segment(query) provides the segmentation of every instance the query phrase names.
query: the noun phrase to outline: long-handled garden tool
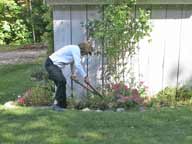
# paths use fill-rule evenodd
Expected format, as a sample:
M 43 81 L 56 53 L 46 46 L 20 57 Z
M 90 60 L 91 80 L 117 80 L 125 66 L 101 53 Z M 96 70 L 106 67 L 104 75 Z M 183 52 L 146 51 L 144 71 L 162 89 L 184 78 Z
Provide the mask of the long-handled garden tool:
M 100 92 L 97 91 L 89 82 L 84 82 L 88 85 L 86 85 L 82 83 L 76 79 L 73 79 L 75 83 L 76 82 L 78 84 L 92 93 L 97 95 L 101 97 L 103 97 L 102 93 L 101 95 Z

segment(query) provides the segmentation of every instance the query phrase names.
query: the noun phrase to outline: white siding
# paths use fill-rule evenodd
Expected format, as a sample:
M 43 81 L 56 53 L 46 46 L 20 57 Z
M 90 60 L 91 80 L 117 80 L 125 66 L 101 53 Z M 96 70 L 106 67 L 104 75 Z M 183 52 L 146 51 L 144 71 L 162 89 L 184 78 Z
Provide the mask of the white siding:
M 190 36 L 192 32 L 192 5 L 149 5 L 144 7 L 152 8 L 151 21 L 153 26 L 153 30 L 151 34 L 152 42 L 148 43 L 147 39 L 142 40 L 138 45 L 139 49 L 137 55 L 131 60 L 134 65 L 135 73 L 139 80 L 145 81 L 146 85 L 149 86 L 150 94 L 154 94 L 163 88 L 167 86 L 177 86 L 179 82 L 179 84 L 183 84 L 187 81 L 192 80 L 192 67 L 190 66 L 192 62 L 192 58 L 191 53 L 192 53 L 191 40 Z M 55 50 L 67 44 L 76 44 L 87 39 L 87 34 L 85 29 L 81 27 L 81 22 L 85 22 L 91 18 L 101 18 L 98 14 L 98 7 L 94 6 L 69 6 L 65 7 L 55 7 L 54 14 L 54 34 Z M 85 58 L 84 64 L 93 83 L 97 86 L 97 83 L 101 83 L 101 69 L 102 61 L 101 56 L 95 56 L 88 59 Z M 80 93 L 80 88 L 76 86 L 75 89 Z M 100 47 L 100 43 L 96 42 L 96 46 Z M 127 61 L 131 64 L 130 60 Z
M 180 38 L 181 24 L 181 7 L 168 7 L 167 10 L 167 15 L 165 29 L 166 27 L 166 33 L 164 33 L 165 39 L 166 37 L 165 54 L 165 62 L 164 72 L 165 74 L 163 87 L 171 86 L 176 86 L 177 79 L 178 63 L 178 58 L 180 46 L 179 48 L 180 39 L 178 38 Z
M 83 26 L 82 28 L 82 23 L 86 23 L 86 7 L 84 6 L 71 6 L 71 11 L 72 27 L 72 44 L 78 44 L 83 41 L 85 41 L 87 36 L 86 35 L 86 30 Z
M 180 44 L 181 48 L 180 53 L 180 61 L 179 78 L 179 84 L 184 84 L 185 82 L 189 82 L 191 86 L 192 80 L 192 54 L 192 41 L 191 37 L 192 31 L 192 6 L 184 6 L 183 11 L 182 26 L 182 30 L 180 38 Z
M 71 35 L 70 28 L 71 30 L 70 19 L 70 14 L 69 7 L 65 6 L 58 6 L 60 7 L 55 7 L 54 12 L 53 10 L 53 15 L 54 23 L 53 21 L 54 29 L 54 50 L 56 50 L 62 47 L 63 46 L 71 43 Z
M 151 69 L 150 70 L 150 74 L 149 78 L 150 84 L 149 86 L 151 93 L 154 93 L 160 91 L 158 90 L 163 88 L 164 69 L 164 59 L 165 49 L 165 45 L 166 37 L 165 39 L 166 27 L 166 22 L 165 24 L 166 18 L 166 6 L 160 6 L 162 7 L 157 6 L 152 8 L 151 21 L 153 26 L 153 30 L 151 34 L 152 39 L 151 43 L 150 56 L 150 65 Z M 155 83 L 155 87 L 154 85 Z
M 71 22 L 72 30 L 71 28 L 72 38 L 71 43 L 74 44 L 79 44 L 81 42 L 85 41 L 87 37 L 86 33 L 86 29 L 83 27 L 82 26 L 83 23 L 86 23 L 86 7 L 84 6 L 71 6 Z M 80 96 L 78 95 L 84 95 L 86 91 L 82 89 L 79 85 L 73 82 L 73 86 L 72 86 L 75 91 L 74 90 L 74 95 Z M 86 62 L 86 58 L 83 58 L 83 65 L 85 69 Z M 79 79 L 82 81 L 83 81 L 81 77 L 79 75 Z

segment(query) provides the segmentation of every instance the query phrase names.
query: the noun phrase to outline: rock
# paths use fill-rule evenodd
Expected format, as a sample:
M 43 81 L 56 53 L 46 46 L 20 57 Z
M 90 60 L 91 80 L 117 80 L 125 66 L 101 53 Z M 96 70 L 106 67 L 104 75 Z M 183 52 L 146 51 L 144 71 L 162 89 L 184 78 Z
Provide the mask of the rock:
M 90 109 L 89 108 L 85 108 L 81 110 L 85 112 L 90 111 Z
M 104 111 L 106 112 L 113 112 L 115 111 L 111 109 L 107 109 L 107 110 Z
M 140 108 L 139 106 L 139 111 L 142 112 L 146 111 L 145 110 L 145 108 L 141 106 Z
M 5 103 L 4 106 L 6 109 L 13 109 L 17 108 L 17 106 L 15 102 L 13 101 L 9 101 Z
M 102 110 L 98 109 L 97 108 L 96 112 L 104 112 Z
M 124 112 L 126 110 L 123 108 L 118 108 L 117 107 L 116 112 Z

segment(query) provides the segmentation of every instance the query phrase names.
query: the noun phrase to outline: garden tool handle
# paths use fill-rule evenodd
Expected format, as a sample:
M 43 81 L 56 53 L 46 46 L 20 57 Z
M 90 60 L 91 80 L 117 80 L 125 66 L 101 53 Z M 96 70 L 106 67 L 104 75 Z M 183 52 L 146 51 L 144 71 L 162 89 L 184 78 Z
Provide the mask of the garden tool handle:
M 89 82 L 85 81 L 86 84 L 89 86 L 88 88 L 87 86 L 86 86 L 77 80 L 77 79 L 74 79 L 71 77 L 72 80 L 74 80 L 78 84 L 84 88 L 90 91 L 90 92 L 92 92 L 93 94 L 97 94 L 98 96 L 103 97 Z M 89 88 L 89 87 L 91 87 Z
M 76 79 L 73 79 L 75 82 L 84 88 L 90 91 L 90 92 L 94 93 L 95 92 L 80 82 Z
M 103 97 L 102 93 L 101 95 L 100 92 L 97 91 L 90 83 L 85 81 L 85 82 L 95 93 L 101 97 Z

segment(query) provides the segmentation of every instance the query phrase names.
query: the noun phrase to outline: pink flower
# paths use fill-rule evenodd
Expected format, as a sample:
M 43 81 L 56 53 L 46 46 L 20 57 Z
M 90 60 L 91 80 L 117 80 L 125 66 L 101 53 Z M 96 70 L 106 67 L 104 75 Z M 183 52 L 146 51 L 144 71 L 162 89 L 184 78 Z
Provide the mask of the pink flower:
M 128 86 L 126 85 L 124 85 L 125 90 L 129 90 Z
M 127 96 L 123 96 L 125 97 L 120 98 L 125 101 L 129 100 L 129 97 Z
M 113 86 L 112 84 L 112 89 L 117 90 L 119 90 L 120 86 L 120 84 L 114 84 Z
M 17 99 L 19 100 L 17 100 L 19 104 L 24 105 L 25 103 L 25 98 L 21 97 L 19 98 Z
M 149 87 L 148 86 L 144 86 L 144 87 L 146 91 Z
M 141 86 L 143 83 L 144 85 L 144 81 L 140 81 Z
M 123 103 L 127 101 L 128 99 L 129 101 L 129 97 L 127 96 L 121 96 L 118 100 L 118 102 L 122 102 Z
M 139 93 L 137 89 L 132 89 L 132 95 L 135 96 L 139 96 Z

